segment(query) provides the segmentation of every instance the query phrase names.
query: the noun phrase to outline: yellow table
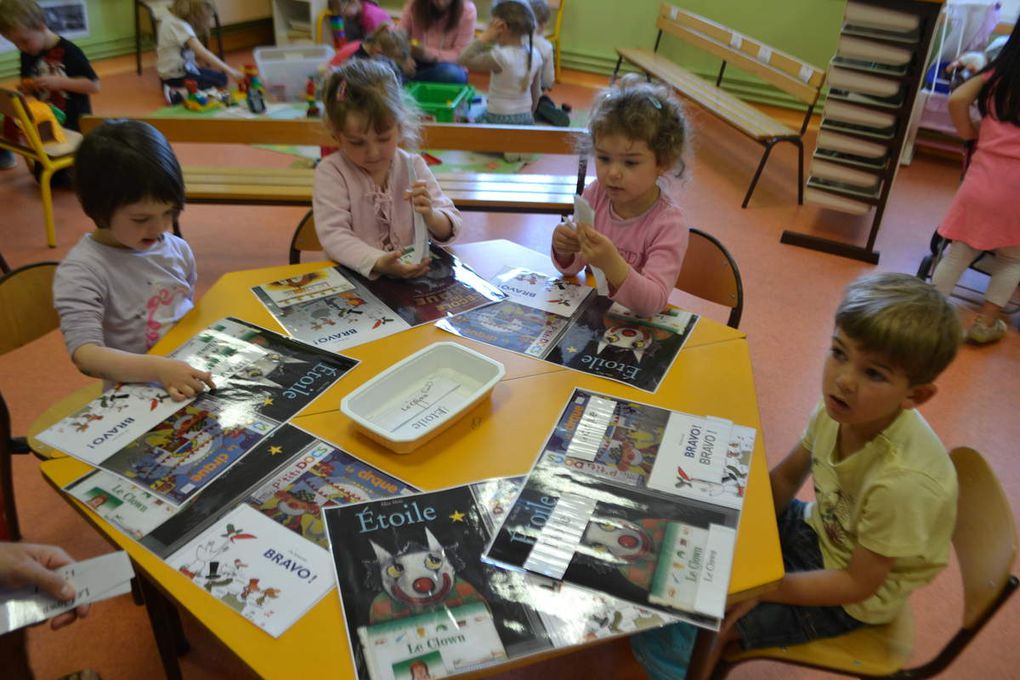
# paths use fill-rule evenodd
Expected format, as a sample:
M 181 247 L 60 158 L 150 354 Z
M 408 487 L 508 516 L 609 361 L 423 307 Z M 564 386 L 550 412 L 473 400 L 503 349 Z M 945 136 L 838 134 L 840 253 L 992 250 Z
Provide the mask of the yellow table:
M 428 324 L 344 352 L 363 362 L 291 422 L 422 488 L 431 489 L 493 477 L 527 473 L 574 386 L 689 412 L 726 417 L 739 424 L 760 428 L 748 347 L 742 333 L 704 318 L 655 394 L 455 337 Z M 380 371 L 423 346 L 439 340 L 462 342 L 507 364 L 507 374 L 490 398 L 429 444 L 409 455 L 397 456 L 359 434 L 337 408 L 341 396 Z M 63 496 L 116 545 L 128 551 L 138 568 L 171 599 L 190 612 L 257 674 L 263 677 L 354 677 L 338 597 L 332 592 L 276 641 L 240 618 L 151 553 L 69 497 Z M 729 600 L 742 600 L 774 587 L 783 574 L 762 437 L 759 429 L 738 536 Z M 189 314 L 154 349 L 166 352 L 227 314 L 273 329 L 280 328 L 248 289 L 253 285 L 321 267 L 324 263 L 307 264 L 230 273 L 218 281 Z M 504 240 L 459 246 L 453 250 L 486 278 L 507 264 L 550 272 L 549 258 Z M 53 486 L 62 487 L 88 471 L 88 466 L 70 457 L 43 462 L 42 471 Z

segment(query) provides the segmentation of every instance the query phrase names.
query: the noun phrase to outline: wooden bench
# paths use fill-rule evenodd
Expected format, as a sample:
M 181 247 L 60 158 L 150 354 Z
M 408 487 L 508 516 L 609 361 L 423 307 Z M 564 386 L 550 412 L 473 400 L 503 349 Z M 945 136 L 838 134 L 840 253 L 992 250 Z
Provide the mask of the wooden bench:
M 804 168 L 802 136 L 806 130 L 825 77 L 824 71 L 720 24 L 664 2 L 660 7 L 656 23 L 658 33 L 653 50 L 617 48 L 618 57 L 614 78 L 625 60 L 648 74 L 661 80 L 698 105 L 765 147 L 762 157 L 741 206 L 746 208 L 773 147 L 780 142 L 789 142 L 798 148 L 798 203 L 803 203 Z M 795 131 L 753 106 L 720 88 L 728 62 L 762 79 L 806 104 L 807 108 L 800 130 Z M 664 32 L 724 60 L 714 84 L 683 68 L 658 52 Z
M 579 140 L 587 133 L 582 129 L 529 126 L 485 126 L 429 123 L 422 126 L 421 148 L 483 152 L 578 155 L 577 173 L 573 175 L 473 173 L 444 173 L 439 165 L 435 174 L 445 194 L 463 211 L 567 214 L 573 211 L 573 195 L 583 190 L 586 182 L 587 158 L 577 152 Z M 302 168 L 184 165 L 187 202 L 199 204 L 311 205 L 315 170 Z M 173 143 L 243 144 L 273 144 L 307 146 L 330 146 L 336 144 L 319 119 L 288 120 L 181 117 L 144 117 L 139 119 L 156 127 Z M 106 119 L 96 116 L 84 116 L 81 120 L 82 131 L 86 133 Z

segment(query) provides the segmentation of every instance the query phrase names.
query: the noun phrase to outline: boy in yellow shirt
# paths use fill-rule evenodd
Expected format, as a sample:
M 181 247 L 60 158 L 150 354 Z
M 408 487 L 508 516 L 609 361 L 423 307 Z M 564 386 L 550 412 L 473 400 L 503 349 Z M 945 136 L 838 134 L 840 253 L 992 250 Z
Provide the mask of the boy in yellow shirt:
M 801 441 L 770 474 L 786 575 L 778 587 L 755 602 L 742 603 L 730 611 L 703 667 L 690 669 L 689 677 L 708 677 L 725 643 L 736 640 L 745 648 L 784 646 L 840 635 L 865 625 L 887 623 L 895 618 L 912 590 L 928 582 L 947 564 L 956 515 L 957 483 L 954 469 L 943 445 L 916 408 L 936 395 L 935 379 L 953 359 L 963 334 L 955 311 L 935 288 L 907 274 L 884 273 L 863 277 L 850 285 L 836 312 L 832 343 L 822 376 L 822 400 L 815 409 Z M 691 649 L 675 626 L 632 639 L 636 655 L 653 678 L 681 678 Z M 808 504 L 794 497 L 809 475 L 813 477 L 816 500 Z

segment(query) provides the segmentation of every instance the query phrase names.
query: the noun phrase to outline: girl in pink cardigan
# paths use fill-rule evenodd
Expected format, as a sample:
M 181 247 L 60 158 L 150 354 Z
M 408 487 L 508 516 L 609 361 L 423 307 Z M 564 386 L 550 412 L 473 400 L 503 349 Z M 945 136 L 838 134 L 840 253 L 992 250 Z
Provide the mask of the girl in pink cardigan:
M 329 258 L 370 278 L 385 275 L 397 278 L 412 278 L 424 274 L 430 264 L 428 258 L 422 265 L 400 262 L 402 251 L 414 242 L 413 213 L 421 214 L 431 238 L 438 243 L 451 243 L 461 229 L 462 217 L 450 199 L 443 194 L 435 178 L 421 157 L 398 148 L 399 141 L 414 142 L 418 128 L 417 117 L 413 103 L 409 103 L 395 71 L 387 65 L 374 59 L 349 60 L 329 80 L 323 93 L 327 122 L 340 147 L 339 151 L 324 158 L 316 169 L 313 198 L 314 218 L 319 239 Z
M 400 26 L 412 41 L 413 53 L 417 63 L 417 70 L 413 80 L 459 84 L 467 84 L 467 71 L 456 63 L 460 53 L 473 39 L 477 18 L 477 9 L 471 0 L 408 0 L 401 15 Z
M 609 297 L 641 316 L 653 315 L 664 309 L 677 278 L 687 246 L 688 234 L 676 196 L 687 131 L 682 109 L 677 100 L 663 87 L 642 83 L 634 86 L 606 90 L 597 100 L 589 122 L 589 140 L 594 150 L 597 179 L 586 188 L 583 194 L 594 210 L 594 224 L 564 222 L 554 229 L 552 240 L 553 261 L 558 270 L 567 275 L 577 274 L 585 265 L 601 268 L 609 285 Z

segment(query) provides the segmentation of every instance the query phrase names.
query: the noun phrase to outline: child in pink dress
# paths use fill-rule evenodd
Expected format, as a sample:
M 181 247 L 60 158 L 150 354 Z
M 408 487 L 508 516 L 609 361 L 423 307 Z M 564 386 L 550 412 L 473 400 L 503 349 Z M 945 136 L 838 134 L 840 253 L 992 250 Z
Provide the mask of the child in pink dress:
M 328 257 L 368 277 L 414 278 L 427 272 L 429 261 L 411 265 L 400 260 L 403 249 L 414 242 L 413 212 L 420 214 L 433 241 L 446 244 L 453 241 L 461 229 L 462 217 L 450 199 L 443 194 L 435 178 L 422 158 L 397 147 L 400 141 L 414 141 L 418 126 L 417 115 L 392 68 L 376 60 L 349 60 L 329 79 L 324 92 L 324 105 L 328 124 L 341 149 L 324 158 L 317 166 L 313 193 L 313 207 L 317 235 Z
M 682 214 L 676 198 L 677 177 L 683 166 L 682 157 L 687 131 L 681 106 L 665 87 L 643 83 L 633 86 L 607 90 L 597 100 L 588 126 L 590 141 L 594 150 L 597 179 L 582 193 L 595 211 L 594 224 L 562 223 L 554 229 L 552 241 L 553 261 L 558 270 L 568 275 L 576 274 L 586 265 L 600 268 L 605 274 L 609 287 L 609 297 L 641 316 L 653 315 L 663 310 L 674 287 L 687 248 L 688 230 L 682 223 Z
M 997 341 L 1006 335 L 1007 325 L 1001 317 L 1001 309 L 1010 299 L 1020 282 L 1020 212 L 1014 198 L 1020 183 L 1020 77 L 1020 24 L 1017 25 L 998 57 L 976 77 L 970 79 L 955 90 L 949 101 L 950 114 L 961 137 L 968 143 L 977 143 L 964 180 L 939 230 L 939 234 L 953 242 L 933 274 L 933 283 L 945 296 L 950 293 L 969 264 L 983 251 L 995 251 L 994 266 L 981 310 L 966 334 L 967 341 L 983 344 Z M 970 119 L 970 106 L 977 101 L 982 118 L 978 129 Z

